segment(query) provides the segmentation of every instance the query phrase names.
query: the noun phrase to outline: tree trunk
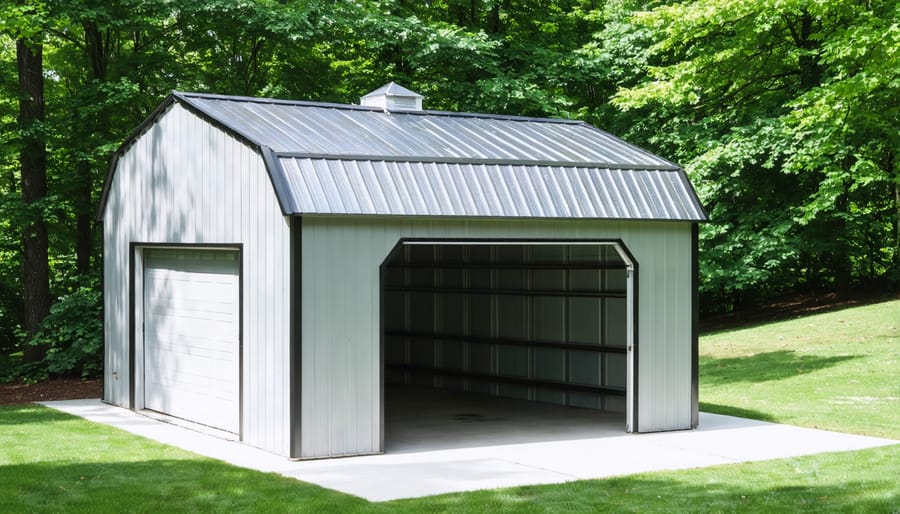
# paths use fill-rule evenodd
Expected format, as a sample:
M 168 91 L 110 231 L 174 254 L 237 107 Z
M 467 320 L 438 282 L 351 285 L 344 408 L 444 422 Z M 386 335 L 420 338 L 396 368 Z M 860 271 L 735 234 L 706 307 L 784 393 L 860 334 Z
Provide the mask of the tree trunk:
M 42 46 L 37 36 L 31 41 L 16 39 L 19 91 L 19 112 L 18 125 L 22 134 L 20 154 L 22 195 L 29 217 L 29 221 L 23 232 L 24 260 L 24 298 L 25 308 L 24 325 L 27 335 L 33 335 L 49 311 L 51 302 L 49 290 L 48 240 L 47 226 L 40 208 L 32 209 L 34 203 L 42 201 L 46 195 L 46 146 L 41 125 L 44 119 L 44 88 L 42 71 Z M 24 351 L 25 362 L 34 362 L 42 359 L 46 352 L 46 348 L 27 346 Z
M 819 61 L 819 51 L 820 42 L 814 36 L 815 20 L 808 10 L 804 8 L 797 19 L 787 19 L 787 26 L 795 45 L 802 50 L 798 58 L 798 72 L 801 90 L 806 91 L 821 84 L 823 70 Z
M 94 179 L 93 175 L 93 164 L 89 158 L 78 162 L 75 169 L 77 183 L 76 192 L 76 269 L 79 275 L 85 275 L 89 273 L 93 243 L 93 200 L 92 196 Z M 107 62 L 106 43 L 96 22 L 92 20 L 87 20 L 82 22 L 85 43 L 84 48 L 87 59 L 90 65 L 90 79 L 102 82 L 106 81 Z M 105 111 L 101 111 L 92 121 L 93 126 L 91 130 L 96 134 L 104 134 L 108 129 L 108 120 L 105 115 Z M 93 143 L 90 137 L 84 140 L 88 147 L 83 150 L 86 155 L 90 153 L 90 147 Z

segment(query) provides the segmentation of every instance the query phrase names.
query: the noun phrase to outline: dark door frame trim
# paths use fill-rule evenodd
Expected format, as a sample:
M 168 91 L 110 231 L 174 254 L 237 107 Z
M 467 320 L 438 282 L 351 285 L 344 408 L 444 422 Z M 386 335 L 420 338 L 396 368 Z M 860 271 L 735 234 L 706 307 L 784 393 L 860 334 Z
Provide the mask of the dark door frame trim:
M 379 451 L 383 453 L 385 448 L 385 417 L 384 413 L 385 383 L 385 302 L 383 293 L 386 273 L 390 262 L 405 245 L 410 244 L 436 245 L 447 244 L 474 245 L 501 245 L 505 244 L 538 245 L 564 245 L 568 244 L 599 245 L 613 245 L 622 252 L 631 265 L 632 279 L 632 322 L 633 366 L 631 400 L 632 420 L 626 419 L 626 425 L 634 432 L 638 432 L 639 372 L 639 327 L 638 323 L 639 307 L 639 294 L 638 279 L 639 263 L 621 238 L 580 239 L 576 238 L 532 238 L 528 239 L 518 238 L 434 238 L 400 238 L 384 259 L 379 266 L 379 363 L 380 377 L 379 406 L 380 432 Z
M 147 242 L 129 242 L 129 249 L 129 349 L 128 353 L 129 385 L 129 409 L 136 411 L 136 361 L 135 357 L 136 349 L 136 293 L 136 277 L 138 272 L 143 273 L 144 269 L 142 264 L 141 269 L 137 270 L 136 260 L 137 252 L 146 249 L 219 250 L 237 252 L 239 298 L 238 357 L 239 374 L 238 403 L 238 440 L 243 440 L 244 408 L 243 401 L 244 363 L 243 359 L 244 337 L 244 326 L 243 243 L 224 243 L 220 244 L 200 243 L 169 243 Z

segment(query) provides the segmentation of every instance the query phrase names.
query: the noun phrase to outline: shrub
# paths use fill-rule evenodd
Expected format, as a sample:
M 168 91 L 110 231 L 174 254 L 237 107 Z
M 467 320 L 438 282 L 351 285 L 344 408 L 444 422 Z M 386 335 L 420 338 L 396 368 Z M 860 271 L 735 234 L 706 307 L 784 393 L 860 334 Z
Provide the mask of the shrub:
M 79 375 L 83 378 L 98 376 L 102 370 L 103 350 L 102 331 L 102 299 L 100 291 L 90 287 L 82 287 L 71 293 L 62 297 L 52 306 L 49 314 L 43 321 L 39 330 L 27 344 L 44 346 L 48 349 L 45 358 L 35 366 L 21 370 L 24 379 L 41 380 L 53 375 Z

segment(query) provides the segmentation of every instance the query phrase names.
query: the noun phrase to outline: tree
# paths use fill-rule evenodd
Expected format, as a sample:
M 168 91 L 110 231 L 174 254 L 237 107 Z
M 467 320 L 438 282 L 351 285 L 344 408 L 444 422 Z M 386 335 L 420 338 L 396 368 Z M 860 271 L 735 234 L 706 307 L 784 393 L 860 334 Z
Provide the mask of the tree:
M 896 203 L 892 198 L 897 178 L 893 149 L 897 147 L 897 84 L 892 75 L 897 68 L 897 3 L 892 1 L 789 2 L 704 0 L 659 7 L 636 16 L 637 27 L 653 32 L 655 43 L 648 51 L 647 79 L 616 94 L 615 103 L 621 108 L 642 114 L 654 125 L 652 145 L 687 165 L 714 220 L 701 231 L 703 290 L 719 307 L 795 289 L 835 289 L 882 278 L 890 265 L 896 270 Z
M 41 14 L 38 6 L 25 3 L 15 7 L 5 28 L 15 28 L 19 106 L 17 119 L 20 171 L 21 194 L 25 222 L 22 236 L 24 277 L 23 284 L 24 314 L 24 330 L 30 335 L 37 331 L 43 318 L 49 313 L 51 302 L 49 287 L 49 244 L 47 227 L 43 211 L 45 207 L 47 168 L 46 144 L 43 123 L 45 118 L 43 64 L 43 34 L 39 26 L 32 21 Z M 39 345 L 25 348 L 23 360 L 33 362 L 43 358 L 44 348 Z

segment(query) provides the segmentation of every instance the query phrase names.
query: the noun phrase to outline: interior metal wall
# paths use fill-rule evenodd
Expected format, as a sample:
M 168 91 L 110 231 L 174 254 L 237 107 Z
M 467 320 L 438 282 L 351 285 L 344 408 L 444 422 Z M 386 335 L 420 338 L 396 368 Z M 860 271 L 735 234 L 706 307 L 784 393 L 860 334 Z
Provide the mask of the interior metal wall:
M 384 291 L 386 381 L 613 411 L 625 413 L 627 320 L 626 265 L 612 245 L 548 245 L 506 244 L 502 245 L 413 244 L 400 246 L 385 266 Z M 500 376 L 503 380 L 492 380 L 488 376 Z

